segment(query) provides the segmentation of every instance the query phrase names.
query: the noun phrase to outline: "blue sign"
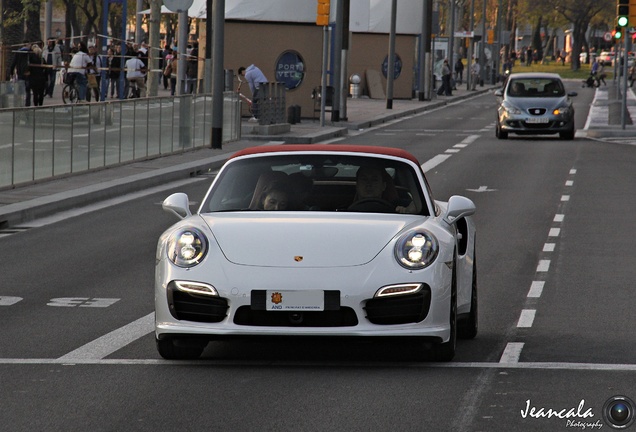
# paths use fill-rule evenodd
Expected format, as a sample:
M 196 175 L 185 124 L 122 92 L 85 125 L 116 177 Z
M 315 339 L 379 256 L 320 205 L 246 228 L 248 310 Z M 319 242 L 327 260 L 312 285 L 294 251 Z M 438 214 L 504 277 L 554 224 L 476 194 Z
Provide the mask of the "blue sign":
M 297 88 L 303 81 L 305 73 L 304 71 L 305 67 L 304 61 L 298 53 L 294 51 L 286 51 L 281 54 L 276 63 L 275 68 L 275 81 L 284 83 L 285 87 L 289 90 Z
M 395 54 L 394 63 L 394 79 L 396 79 L 400 76 L 402 68 L 402 61 L 399 55 Z M 388 78 L 388 55 L 387 55 L 384 60 L 382 64 L 382 71 L 385 78 Z

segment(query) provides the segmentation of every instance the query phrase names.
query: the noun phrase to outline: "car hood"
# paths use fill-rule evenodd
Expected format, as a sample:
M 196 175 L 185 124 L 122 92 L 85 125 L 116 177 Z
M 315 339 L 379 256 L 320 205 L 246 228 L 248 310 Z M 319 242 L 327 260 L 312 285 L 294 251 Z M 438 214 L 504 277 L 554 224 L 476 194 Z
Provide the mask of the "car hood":
M 327 214 L 300 212 L 254 212 L 250 213 L 220 213 L 200 215 L 209 227 L 224 256 L 231 262 L 240 265 L 276 267 L 341 267 L 362 265 L 372 260 L 397 234 L 410 225 L 416 225 L 423 222 L 424 217 L 411 215 L 365 214 Z
M 530 108 L 545 108 L 549 111 L 559 107 L 568 106 L 569 102 L 567 95 L 562 97 L 547 98 L 541 97 L 520 97 L 508 98 L 507 102 L 522 110 L 526 110 Z

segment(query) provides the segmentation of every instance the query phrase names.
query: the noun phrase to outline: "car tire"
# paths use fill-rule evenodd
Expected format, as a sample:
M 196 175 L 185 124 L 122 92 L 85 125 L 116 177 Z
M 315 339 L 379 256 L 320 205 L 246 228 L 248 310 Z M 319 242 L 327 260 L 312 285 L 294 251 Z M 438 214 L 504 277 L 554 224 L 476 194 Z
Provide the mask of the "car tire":
M 573 140 L 575 136 L 575 131 L 573 127 L 572 129 L 565 132 L 560 132 L 559 135 L 561 139 L 566 140 Z
M 495 134 L 498 139 L 507 139 L 508 137 L 508 132 L 502 130 L 498 122 L 497 123 L 495 131 Z
M 449 315 L 450 325 L 450 336 L 448 342 L 437 344 L 433 346 L 433 357 L 434 361 L 443 362 L 449 362 L 454 358 L 456 349 L 457 339 L 457 293 L 456 270 L 457 261 L 455 260 L 453 267 L 451 288 L 450 311 Z
M 471 295 L 471 308 L 468 317 L 459 321 L 458 324 L 458 337 L 462 339 L 473 339 L 477 336 L 478 330 L 478 299 L 477 276 L 477 271 L 476 260 L 474 257 L 473 264 L 473 273 Z
M 185 360 L 198 359 L 207 345 L 207 341 L 188 341 L 188 343 L 182 345 L 171 338 L 165 339 L 156 339 L 156 344 L 158 352 L 164 359 L 171 360 Z

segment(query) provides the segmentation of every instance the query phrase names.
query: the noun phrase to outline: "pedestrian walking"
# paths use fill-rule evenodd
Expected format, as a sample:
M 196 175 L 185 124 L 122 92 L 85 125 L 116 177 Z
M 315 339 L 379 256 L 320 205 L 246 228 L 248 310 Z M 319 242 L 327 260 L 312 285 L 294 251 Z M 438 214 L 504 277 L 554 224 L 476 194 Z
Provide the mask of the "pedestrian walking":
M 31 46 L 26 40 L 23 46 L 16 52 L 10 68 L 10 74 L 15 82 L 23 82 L 25 89 L 25 106 L 28 107 L 31 105 L 31 94 L 30 83 L 28 78 L 29 72 L 29 57 L 31 53 Z
M 45 94 L 52 98 L 56 81 L 56 76 L 62 65 L 62 52 L 59 45 L 56 42 L 54 38 L 48 38 L 47 45 L 43 52 L 42 56 L 45 61 L 45 63 L 49 68 L 47 69 L 48 75 L 48 85 Z
M 33 44 L 31 48 L 31 53 L 29 56 L 29 72 L 28 76 L 29 86 L 33 94 L 33 106 L 42 106 L 46 90 L 48 86 L 49 71 L 46 67 L 45 62 L 42 56 L 42 49 L 37 44 Z
M 442 66 L 442 84 L 440 88 L 437 93 L 439 95 L 452 96 L 451 70 L 449 64 L 448 59 L 445 59 Z
M 480 66 L 477 58 L 474 58 L 472 63 L 470 67 L 471 81 L 471 90 L 475 91 L 476 89 L 477 82 L 480 81 Z
M 463 77 L 464 65 L 461 58 L 458 58 L 458 59 L 454 66 L 456 77 L 456 82 L 460 84 L 462 84 L 463 80 Z

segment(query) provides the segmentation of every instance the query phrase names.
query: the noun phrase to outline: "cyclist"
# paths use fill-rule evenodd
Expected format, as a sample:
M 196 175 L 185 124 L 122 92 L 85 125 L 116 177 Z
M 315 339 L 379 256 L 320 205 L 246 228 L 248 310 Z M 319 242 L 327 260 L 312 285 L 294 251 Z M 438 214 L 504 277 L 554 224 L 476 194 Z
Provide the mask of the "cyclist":
M 86 78 L 87 69 L 93 66 L 91 58 L 87 53 L 88 49 L 84 42 L 79 42 L 76 53 L 72 57 L 70 62 L 68 71 L 70 83 L 76 83 L 79 95 L 79 101 L 83 101 L 86 100 L 87 86 L 87 76 Z
M 131 58 L 125 62 L 126 77 L 130 84 L 130 87 L 134 89 L 134 94 L 132 97 L 140 98 L 141 92 L 146 89 L 145 82 L 146 66 L 140 58 L 144 55 L 142 51 L 138 52 L 136 57 Z

